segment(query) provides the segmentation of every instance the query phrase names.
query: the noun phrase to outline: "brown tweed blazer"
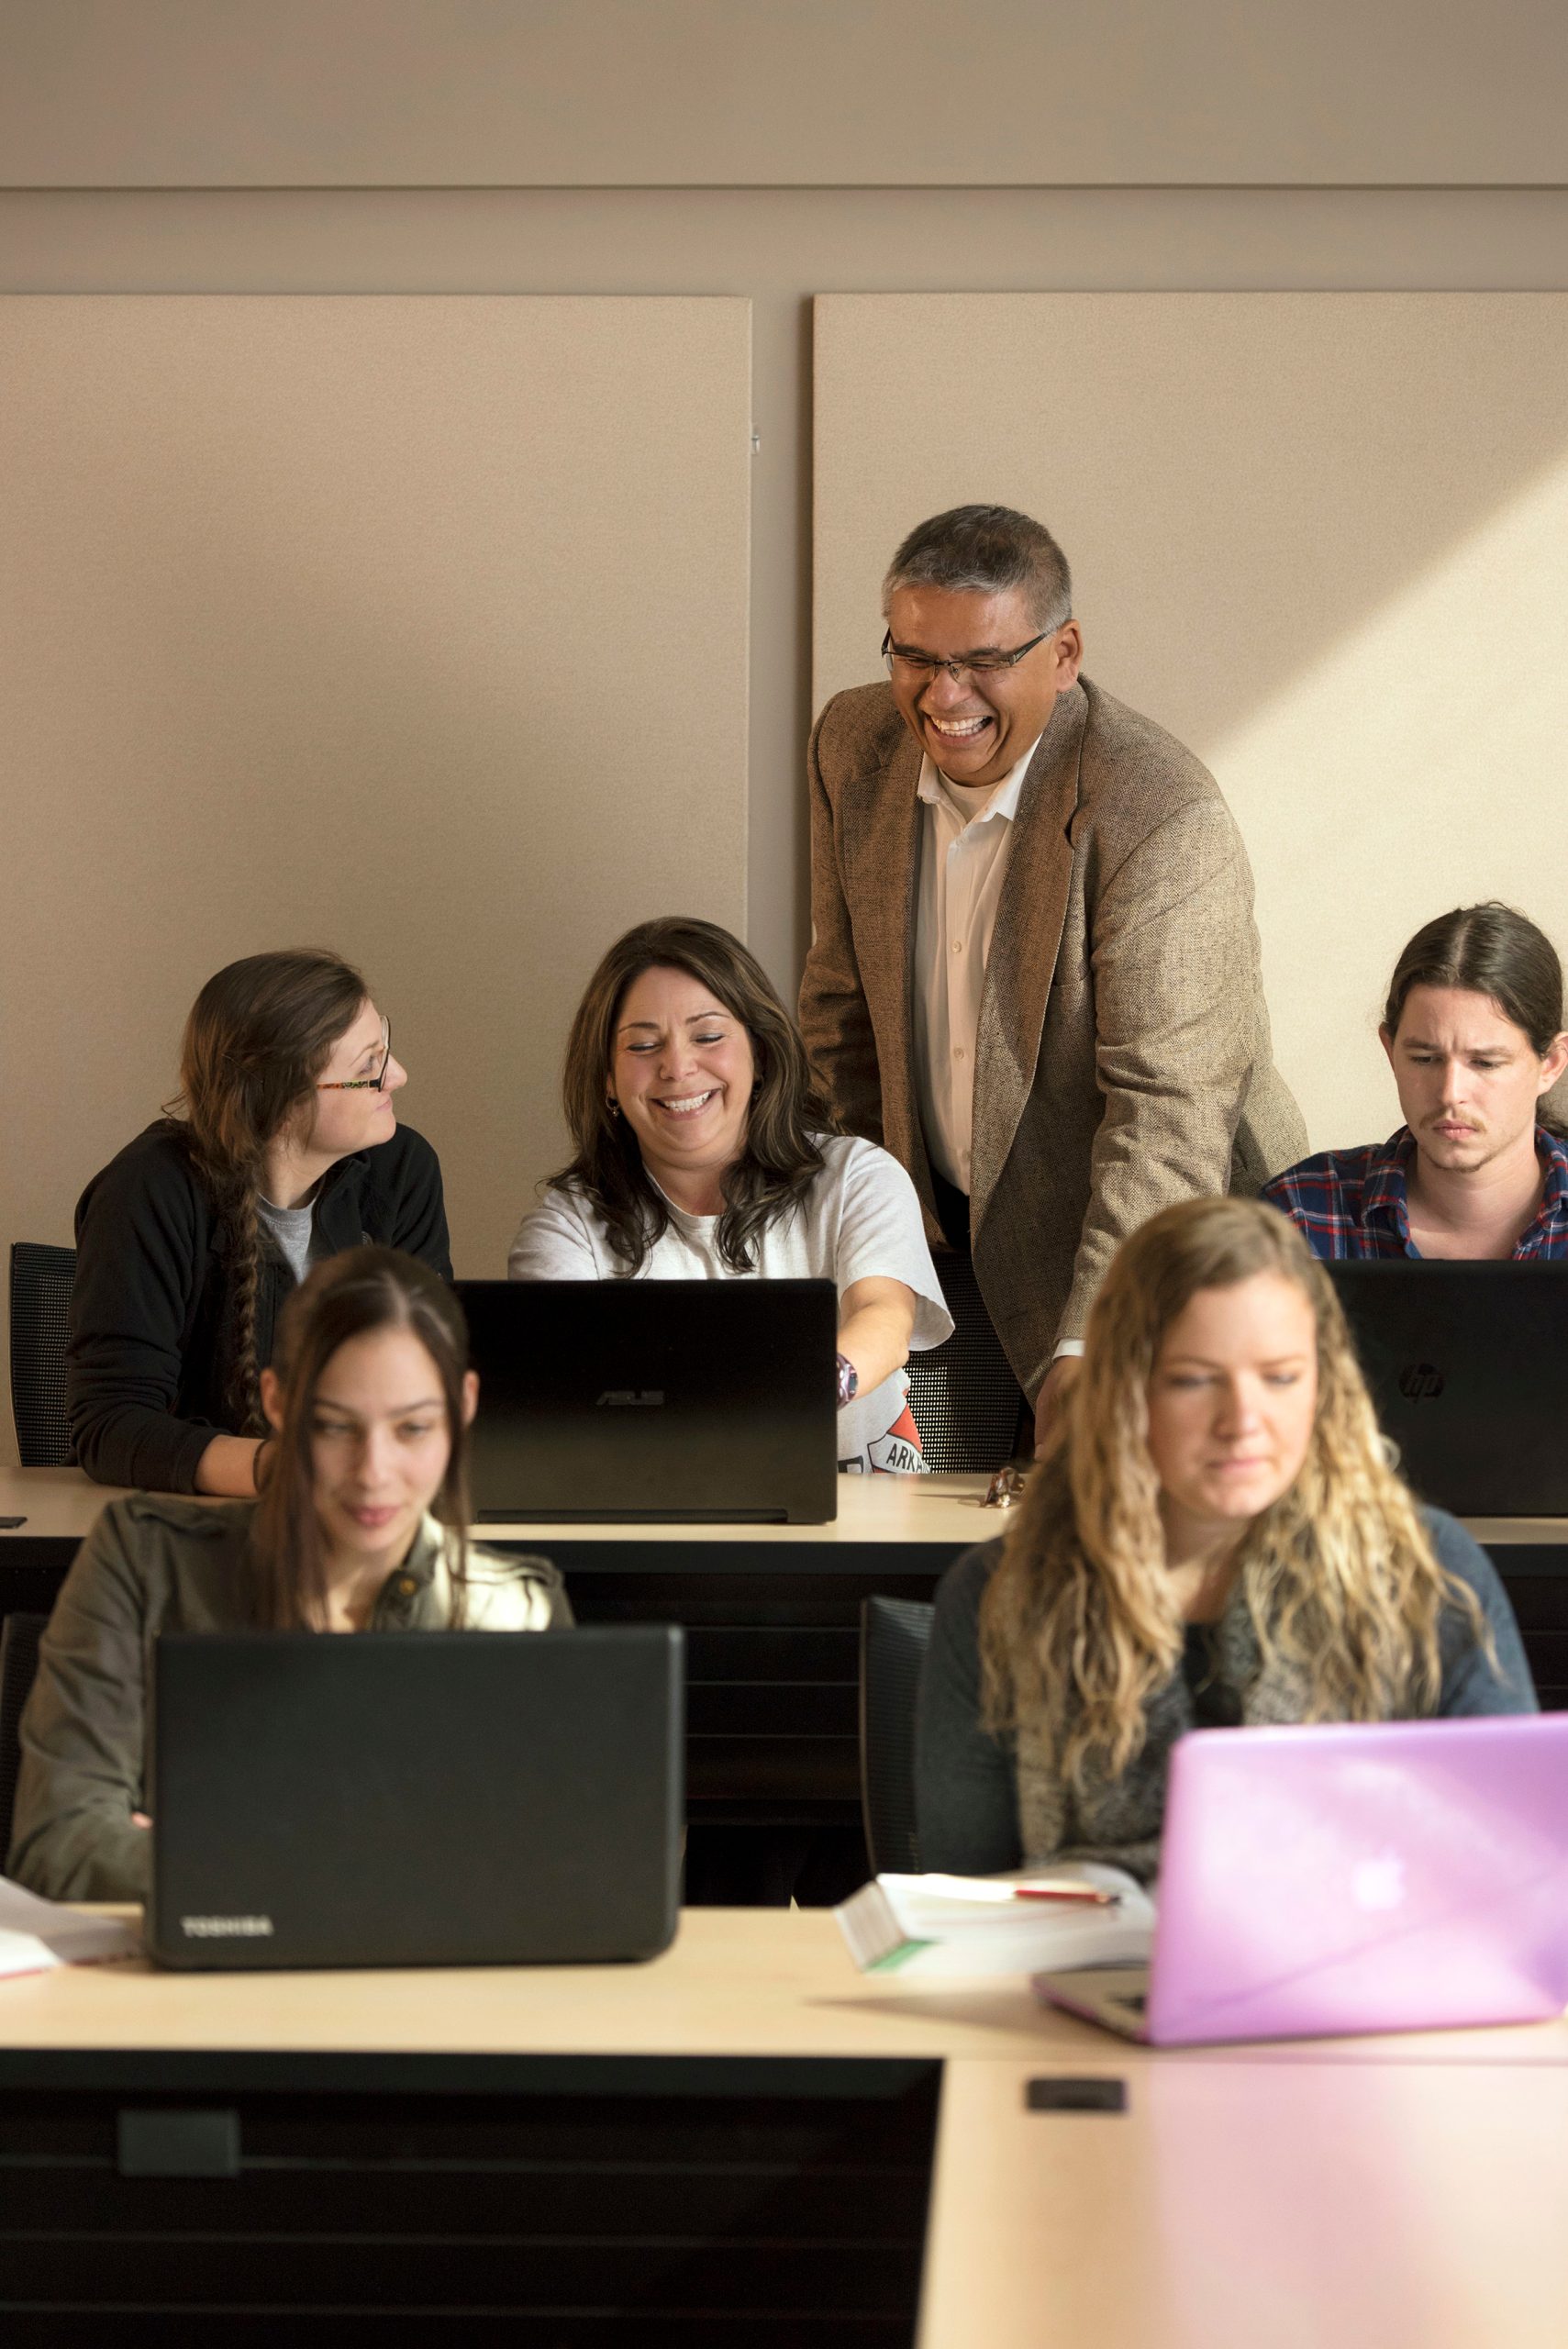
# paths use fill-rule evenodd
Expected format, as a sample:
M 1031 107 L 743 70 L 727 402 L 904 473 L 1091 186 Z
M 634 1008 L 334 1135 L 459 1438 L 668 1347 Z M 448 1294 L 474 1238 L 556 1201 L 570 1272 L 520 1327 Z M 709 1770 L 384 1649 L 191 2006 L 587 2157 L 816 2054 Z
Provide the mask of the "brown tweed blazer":
M 1256 1187 L 1307 1152 L 1301 1114 L 1273 1064 L 1246 849 L 1212 776 L 1174 738 L 1084 680 L 1058 699 L 1021 794 L 984 984 L 976 1054 L 971 1218 L 975 1272 L 999 1336 L 1028 1394 L 1036 1395 L 1060 1337 L 1081 1336 L 1089 1304 L 1117 1244 L 1162 1206 L 1184 1197 Z M 800 996 L 800 1025 L 817 1074 L 845 1128 L 884 1144 L 909 1170 L 927 1210 L 929 1236 L 940 1242 L 913 1064 L 912 964 L 921 807 L 916 795 L 921 755 L 884 684 L 840 693 L 821 712 L 810 745 L 813 936 Z

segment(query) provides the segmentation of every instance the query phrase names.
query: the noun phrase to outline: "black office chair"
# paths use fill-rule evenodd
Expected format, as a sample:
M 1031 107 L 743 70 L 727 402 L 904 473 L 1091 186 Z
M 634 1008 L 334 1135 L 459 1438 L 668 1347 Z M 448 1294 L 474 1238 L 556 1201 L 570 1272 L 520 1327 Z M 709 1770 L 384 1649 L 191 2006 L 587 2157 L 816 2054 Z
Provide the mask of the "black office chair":
M 873 1596 L 862 1603 L 861 1622 L 860 1748 L 863 1830 L 873 1872 L 915 1873 L 920 1870 L 916 1817 L 914 1771 L 917 1706 L 922 1662 L 929 1639 L 935 1608 L 928 1603 Z
M 11 1836 L 14 1805 L 20 1763 L 18 1730 L 21 1714 L 35 1678 L 40 1636 L 50 1619 L 46 1614 L 9 1612 L 0 1625 L 0 1867 L 3 1871 Z
M 920 1434 L 926 1464 L 932 1470 L 993 1473 L 1021 1449 L 1032 1451 L 1032 1425 L 1027 1401 L 985 1310 L 968 1255 L 942 1253 L 934 1258 L 943 1293 L 955 1324 L 954 1333 L 939 1348 L 910 1353 L 906 1365 L 911 1409 Z
M 22 1466 L 73 1465 L 75 1457 L 66 1419 L 65 1356 L 76 1256 L 74 1249 L 39 1243 L 15 1242 L 10 1249 L 9 1292 L 10 1358 L 13 1412 Z

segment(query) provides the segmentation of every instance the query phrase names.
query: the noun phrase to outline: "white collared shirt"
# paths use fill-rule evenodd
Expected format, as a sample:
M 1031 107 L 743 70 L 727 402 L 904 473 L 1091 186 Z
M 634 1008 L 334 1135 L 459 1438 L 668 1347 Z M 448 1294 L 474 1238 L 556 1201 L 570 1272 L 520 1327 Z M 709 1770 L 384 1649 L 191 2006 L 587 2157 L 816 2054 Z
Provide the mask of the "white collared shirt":
M 929 758 L 923 756 L 917 794 L 924 804 L 916 915 L 913 1007 L 918 1100 L 928 1153 L 937 1171 L 966 1196 L 971 1190 L 974 1061 L 984 977 L 1023 781 L 1040 738 L 986 796 L 950 785 Z

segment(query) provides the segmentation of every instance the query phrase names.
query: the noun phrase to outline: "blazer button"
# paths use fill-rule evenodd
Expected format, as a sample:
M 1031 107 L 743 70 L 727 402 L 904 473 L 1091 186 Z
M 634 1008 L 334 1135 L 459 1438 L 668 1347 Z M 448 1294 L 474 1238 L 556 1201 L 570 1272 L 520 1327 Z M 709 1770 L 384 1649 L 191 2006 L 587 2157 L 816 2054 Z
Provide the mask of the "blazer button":
M 405 1598 L 410 1598 L 415 1595 L 417 1587 L 416 1580 L 407 1575 L 399 1575 L 396 1586 L 399 1595 Z

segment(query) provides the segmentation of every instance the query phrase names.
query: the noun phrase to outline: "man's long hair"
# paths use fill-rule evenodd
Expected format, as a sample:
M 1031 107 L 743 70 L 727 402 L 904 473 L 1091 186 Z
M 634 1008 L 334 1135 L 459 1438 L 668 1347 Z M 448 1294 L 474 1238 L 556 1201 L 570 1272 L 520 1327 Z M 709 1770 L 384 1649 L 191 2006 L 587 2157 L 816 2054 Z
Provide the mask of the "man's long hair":
M 1534 1053 L 1544 1057 L 1565 1025 L 1562 966 L 1551 941 L 1527 916 L 1496 899 L 1455 908 L 1426 924 L 1403 949 L 1391 980 L 1382 1022 L 1390 1039 L 1396 1035 L 1409 993 L 1418 986 L 1467 989 L 1488 997 L 1502 1016 L 1524 1032 Z M 1539 1106 L 1536 1121 L 1562 1139 L 1568 1139 L 1561 1120 Z
M 1457 1605 L 1489 1653 L 1491 1639 L 1470 1588 L 1440 1565 L 1409 1492 L 1389 1464 L 1345 1321 L 1329 1281 L 1288 1219 L 1259 1201 L 1223 1198 L 1187 1201 L 1162 1210 L 1121 1247 L 1090 1312 L 1082 1372 L 1068 1394 L 1061 1438 L 1032 1475 L 980 1613 L 984 1718 L 991 1731 L 1044 1732 L 1066 1777 L 1082 1790 L 1087 1761 L 1118 1776 L 1142 1747 L 1148 1702 L 1178 1668 L 1185 1629 L 1170 1592 L 1157 1476 L 1148 1447 L 1148 1388 L 1164 1334 L 1196 1293 L 1274 1273 L 1299 1287 L 1314 1309 L 1318 1372 L 1317 1412 L 1306 1459 L 1293 1485 L 1245 1531 L 1238 1560 L 1265 1670 L 1277 1662 L 1296 1669 L 1305 1687 L 1304 1719 L 1363 1720 L 1432 1711 L 1440 1692 L 1439 1620 L 1446 1605 Z

